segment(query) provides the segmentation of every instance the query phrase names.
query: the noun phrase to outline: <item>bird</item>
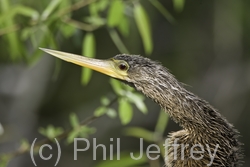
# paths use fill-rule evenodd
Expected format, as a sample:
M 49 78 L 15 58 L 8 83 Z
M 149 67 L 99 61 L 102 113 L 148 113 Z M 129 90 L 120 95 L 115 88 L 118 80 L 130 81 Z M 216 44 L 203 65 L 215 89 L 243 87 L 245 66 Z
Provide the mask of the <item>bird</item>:
M 243 155 L 242 150 L 242 144 L 239 140 L 239 132 L 216 109 L 207 102 L 196 95 L 187 90 L 182 83 L 178 81 L 174 75 L 170 73 L 168 69 L 161 64 L 160 62 L 138 55 L 119 54 L 110 59 L 102 60 L 64 52 L 49 49 L 39 48 L 43 51 L 49 54 L 66 61 L 91 69 L 109 76 L 127 84 L 151 99 L 161 107 L 170 117 L 174 121 L 183 129 L 179 131 L 169 133 L 166 141 L 168 141 L 168 146 L 173 146 L 166 148 L 165 162 L 165 166 L 170 167 L 202 167 L 206 166 L 227 167 L 236 167 L 242 165 L 242 159 Z M 182 144 L 192 148 L 194 150 L 181 147 Z M 180 147 L 173 147 L 178 143 Z

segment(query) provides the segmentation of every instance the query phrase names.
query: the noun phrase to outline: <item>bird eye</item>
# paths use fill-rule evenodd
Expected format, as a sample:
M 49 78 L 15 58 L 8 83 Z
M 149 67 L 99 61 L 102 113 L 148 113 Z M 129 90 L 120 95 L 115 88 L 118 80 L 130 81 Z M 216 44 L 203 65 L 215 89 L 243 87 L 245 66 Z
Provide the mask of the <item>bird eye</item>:
M 119 65 L 119 69 L 123 71 L 127 70 L 128 68 L 126 64 L 124 63 L 120 63 Z

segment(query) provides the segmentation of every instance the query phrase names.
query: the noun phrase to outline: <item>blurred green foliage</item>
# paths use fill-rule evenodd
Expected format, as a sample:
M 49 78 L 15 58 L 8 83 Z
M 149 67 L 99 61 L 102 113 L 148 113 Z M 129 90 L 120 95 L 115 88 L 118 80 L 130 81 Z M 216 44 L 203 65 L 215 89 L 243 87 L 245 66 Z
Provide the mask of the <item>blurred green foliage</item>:
M 5 53 L 0 58 L 1 60 L 18 62 L 23 61 L 27 63 L 32 63 L 40 57 L 42 53 L 38 49 L 38 47 L 48 47 L 55 49 L 59 49 L 57 37 L 62 34 L 64 40 L 77 35 L 76 32 L 80 30 L 88 32 L 83 40 L 83 49 L 82 53 L 86 56 L 94 56 L 95 46 L 96 46 L 93 34 L 96 30 L 102 27 L 107 27 L 113 41 L 121 52 L 128 52 L 128 51 L 122 41 L 121 36 L 125 38 L 129 35 L 129 26 L 131 21 L 131 16 L 133 16 L 136 22 L 144 47 L 145 53 L 149 55 L 152 53 L 153 47 L 150 22 L 146 12 L 140 1 L 126 1 L 116 0 L 112 1 L 106 0 L 81 0 L 76 2 L 69 0 L 55 0 L 46 2 L 39 2 L 33 6 L 25 5 L 6 0 L 0 0 L 0 36 L 2 36 L 1 42 L 6 46 Z M 156 0 L 149 0 L 168 20 L 172 22 L 173 18 L 163 6 Z M 82 20 L 74 20 L 72 17 L 73 13 L 82 8 L 84 8 L 89 13 L 83 16 Z M 88 75 L 81 80 L 86 84 L 91 72 L 82 72 Z M 176 2 L 177 6 L 180 6 L 180 2 Z M 115 32 L 119 30 L 119 34 Z
M 9 155 L 3 155 L 1 156 L 0 157 L 0 167 L 6 167 L 11 159 L 12 157 Z
M 50 139 L 52 139 L 59 135 L 63 133 L 64 130 L 62 129 L 64 128 L 58 127 L 57 128 L 52 125 L 48 125 L 47 128 L 42 128 L 42 127 L 38 129 L 39 133 L 40 133 Z
M 151 31 L 151 27 L 148 18 L 147 14 L 144 9 L 140 4 L 136 4 L 134 10 L 134 16 L 143 42 L 146 55 L 147 54 L 151 54 L 153 49 L 153 45 Z
M 165 112 L 161 111 L 158 117 L 157 126 L 156 124 L 155 131 L 153 131 L 153 132 L 143 128 L 137 127 L 129 127 L 124 129 L 124 135 L 130 136 L 138 138 L 142 138 L 144 142 L 145 141 L 152 144 L 156 144 L 160 150 L 161 155 L 164 160 L 165 150 L 163 147 L 164 142 L 165 144 L 164 133 L 164 132 L 167 126 L 168 118 Z M 130 154 L 126 152 L 122 152 L 120 156 L 120 160 L 115 159 L 111 161 L 109 157 L 108 160 L 101 162 L 96 166 L 98 167 L 114 167 L 118 166 L 131 167 L 145 164 L 149 161 L 145 154 L 140 158 L 138 160 L 132 159 Z M 134 155 L 132 156 L 136 157 L 139 157 L 140 153 L 139 152 L 137 153 L 133 153 Z M 118 155 L 114 155 L 115 158 Z M 155 165 L 154 167 L 159 167 Z
M 77 114 L 71 113 L 70 118 L 70 122 L 73 129 L 72 129 L 67 138 L 67 142 L 70 143 L 72 143 L 74 140 L 74 138 L 79 137 L 86 138 L 91 134 L 95 133 L 95 128 L 90 127 L 86 126 L 82 126 L 79 121 L 78 117 L 75 115 Z
M 124 44 L 123 39 L 128 37 L 130 30 L 130 25 L 135 21 L 146 55 L 150 55 L 152 53 L 154 46 L 152 39 L 151 26 L 149 18 L 149 13 L 144 8 L 142 0 L 131 0 L 127 1 L 117 0 L 81 0 L 77 1 L 73 0 L 65 0 L 37 1 L 37 3 L 31 3 L 24 0 L 24 3 L 5 0 L 0 0 L 0 44 L 1 54 L 0 58 L 1 62 L 7 62 L 18 63 L 23 62 L 27 64 L 31 64 L 36 63 L 43 53 L 38 48 L 40 47 L 56 49 L 60 50 L 60 41 L 67 40 L 79 35 L 79 31 L 84 34 L 82 42 L 82 55 L 90 57 L 96 57 L 96 51 L 98 48 L 98 44 L 95 39 L 95 34 L 96 30 L 105 27 L 107 32 L 119 51 L 123 53 L 129 53 L 129 49 Z M 133 117 L 133 103 L 142 113 L 147 114 L 147 108 L 144 102 L 144 96 L 138 93 L 134 92 L 132 88 L 125 86 L 116 80 L 111 79 L 110 83 L 117 97 L 118 107 L 118 112 L 110 106 L 111 100 L 106 97 L 101 97 L 101 105 L 97 107 L 94 113 L 95 118 L 103 115 L 107 115 L 113 119 L 118 115 L 123 125 L 129 124 Z M 167 125 L 168 117 L 161 112 L 159 119 L 154 132 L 138 127 L 133 127 L 125 129 L 125 134 L 131 136 L 139 138 L 144 138 L 146 141 L 160 145 L 164 131 Z M 70 124 L 72 128 L 67 136 L 67 142 L 71 144 L 76 136 L 85 137 L 95 132 L 94 128 L 81 124 L 76 114 L 72 113 L 70 116 Z M 99 164 L 98 167 L 115 166 L 121 166 L 128 167 L 148 162 L 145 156 L 140 161 L 136 161 L 122 154 L 120 161 L 106 161 Z M 66 132 L 64 128 L 49 125 L 45 128 L 40 128 L 38 131 L 49 139 L 57 137 Z M 174 19 L 158 0 L 150 0 L 145 3 L 153 5 L 169 22 L 173 23 Z M 91 70 L 84 68 L 83 67 L 81 81 L 83 85 L 87 85 L 91 78 Z M 12 157 L 12 154 L 0 155 L 0 167 L 5 167 Z M 184 0 L 173 0 L 176 11 L 183 11 Z M 29 150 L 29 142 L 20 142 L 22 143 L 17 152 L 24 153 Z M 85 11 L 86 15 L 82 16 L 81 20 L 77 20 L 72 16 L 80 9 Z
M 95 56 L 95 39 L 93 33 L 87 33 L 84 38 L 83 41 L 82 54 L 87 56 L 88 57 L 94 58 Z M 82 71 L 82 82 L 85 86 L 88 83 L 91 77 L 92 72 L 91 70 L 87 68 L 83 68 Z

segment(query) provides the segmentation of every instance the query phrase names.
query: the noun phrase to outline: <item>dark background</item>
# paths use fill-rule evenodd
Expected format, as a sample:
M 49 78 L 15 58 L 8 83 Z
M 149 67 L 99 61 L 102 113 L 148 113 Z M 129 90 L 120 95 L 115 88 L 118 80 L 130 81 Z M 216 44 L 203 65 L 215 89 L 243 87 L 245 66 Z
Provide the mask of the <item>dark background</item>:
M 188 89 L 209 102 L 238 129 L 241 135 L 240 140 L 244 143 L 245 167 L 250 166 L 250 135 L 249 131 L 250 123 L 248 119 L 250 115 L 250 17 L 250 1 L 246 0 L 233 1 L 229 0 L 214 0 L 206 1 L 202 0 L 186 1 L 184 9 L 180 14 L 173 9 L 172 1 L 160 0 L 165 7 L 177 19 L 175 24 L 169 23 L 150 3 L 144 3 L 151 21 L 154 49 L 150 58 L 161 62 L 182 82 L 188 85 Z M 81 68 L 70 63 L 62 62 L 60 72 L 56 79 L 54 75 L 55 67 L 55 58 L 44 53 L 36 64 L 28 66 L 23 63 L 11 63 L 1 62 L 0 67 L 0 121 L 6 133 L 0 137 L 0 153 L 6 153 L 16 149 L 21 139 L 25 138 L 31 142 L 36 138 L 44 138 L 36 131 L 40 127 L 45 127 L 49 124 L 65 127 L 69 127 L 68 114 L 75 111 L 81 120 L 91 115 L 100 104 L 100 96 L 114 96 L 108 77 L 98 73 L 94 72 L 90 82 L 87 86 L 82 86 L 80 82 Z M 110 144 L 109 138 L 121 137 L 121 150 L 131 151 L 139 149 L 138 139 L 122 135 L 123 127 L 118 118 L 114 119 L 104 116 L 90 125 L 97 128 L 97 132 L 89 138 L 97 137 L 98 143 Z M 78 160 L 73 161 L 73 144 L 67 146 L 62 141 L 62 157 L 58 166 L 64 167 L 73 166 L 95 166 L 98 162 L 92 160 L 92 152 L 79 153 Z M 149 112 L 146 116 L 135 110 L 132 122 L 125 126 L 141 126 L 153 131 L 160 108 L 149 99 L 145 99 Z M 97 47 L 96 52 L 97 58 L 109 58 L 119 53 L 116 47 L 111 40 L 105 28 L 101 28 L 94 32 L 96 39 Z M 132 54 L 144 54 L 143 47 L 134 22 L 132 23 L 129 37 L 123 40 Z M 67 40 L 58 40 L 60 50 L 80 54 L 81 50 L 81 38 L 85 35 L 82 31 L 78 37 L 73 37 Z M 9 166 L 18 167 L 33 166 L 28 153 L 12 159 Z M 44 161 L 36 157 L 38 166 L 54 166 L 55 157 L 49 161 Z M 181 128 L 170 120 L 164 136 L 172 131 L 176 131 Z M 75 17 L 84 14 L 86 9 L 82 8 L 76 12 Z M 1 45 L 0 49 L 6 54 L 6 49 Z M 45 155 L 49 155 L 49 149 Z

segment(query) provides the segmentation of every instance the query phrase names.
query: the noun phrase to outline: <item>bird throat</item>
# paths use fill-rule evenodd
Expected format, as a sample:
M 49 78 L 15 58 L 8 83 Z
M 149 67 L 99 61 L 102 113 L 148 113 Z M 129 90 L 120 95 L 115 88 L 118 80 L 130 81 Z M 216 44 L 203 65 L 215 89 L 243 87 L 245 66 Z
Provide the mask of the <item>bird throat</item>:
M 131 85 L 161 106 L 169 115 L 173 120 L 186 130 L 191 131 L 195 131 L 199 134 L 204 134 L 204 130 L 208 132 L 207 135 L 213 134 L 214 136 L 215 130 L 220 130 L 223 126 L 227 131 L 231 131 L 231 127 L 227 125 L 229 124 L 209 103 L 190 92 L 185 89 L 182 84 L 178 82 L 172 74 L 168 73 L 165 75 L 160 75 L 167 72 L 163 72 L 159 71 L 161 72 L 156 73 L 154 77 L 150 80 L 140 80 L 132 84 L 128 84 Z

